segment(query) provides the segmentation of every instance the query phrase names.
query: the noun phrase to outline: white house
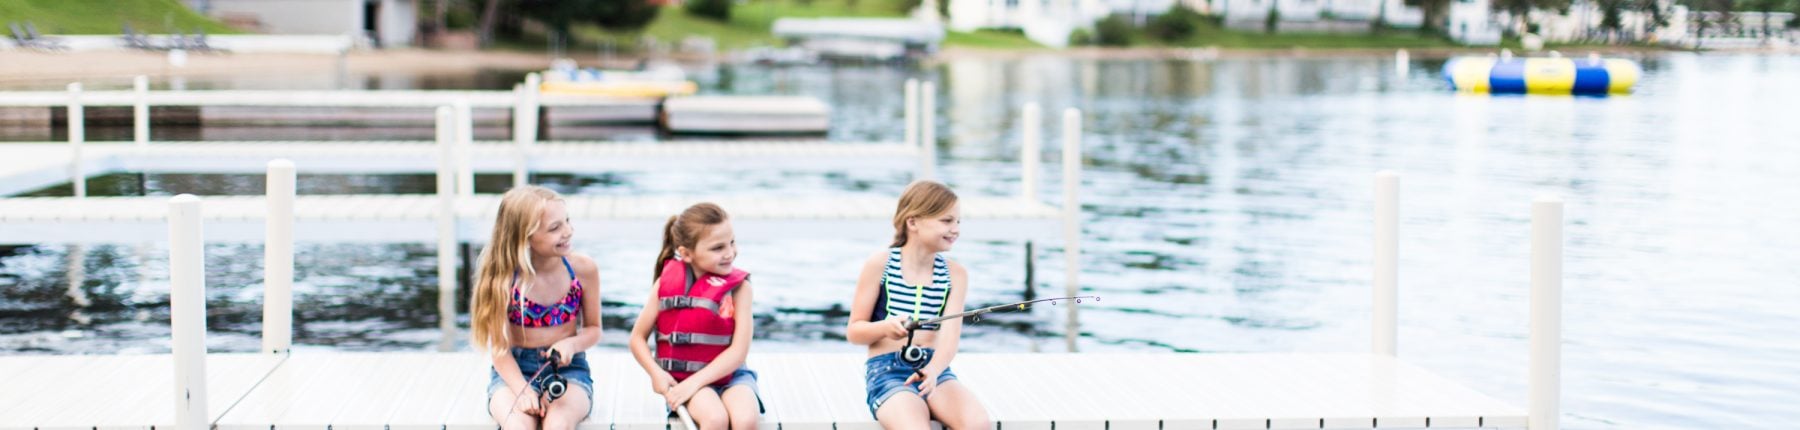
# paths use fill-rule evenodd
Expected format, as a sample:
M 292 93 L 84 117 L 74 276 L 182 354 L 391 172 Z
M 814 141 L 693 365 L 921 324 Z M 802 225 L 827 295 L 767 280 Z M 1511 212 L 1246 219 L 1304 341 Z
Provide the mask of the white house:
M 1094 22 L 1112 13 L 1115 9 L 1105 0 L 949 0 L 949 29 L 966 32 L 982 29 L 1020 29 L 1028 39 L 1047 46 L 1066 47 L 1070 34 L 1076 29 L 1090 28 Z M 1175 0 L 1162 0 L 1165 9 Z
M 418 18 L 417 14 L 418 4 L 416 0 L 187 0 L 190 6 L 202 14 L 234 21 L 253 21 L 257 32 L 270 34 L 357 35 L 365 37 L 376 46 L 405 46 L 412 43 L 416 34 Z
M 1452 39 L 1467 45 L 1497 46 L 1501 41 L 1503 26 L 1497 15 L 1493 13 L 1489 0 L 1454 0 L 1450 5 L 1444 30 Z
M 1269 14 L 1273 9 L 1279 16 L 1277 31 L 1330 32 L 1352 33 L 1368 31 L 1372 22 L 1386 12 L 1390 23 L 1408 10 L 1416 17 L 1417 8 L 1406 8 L 1400 5 L 1400 0 L 1391 0 L 1391 9 L 1384 10 L 1383 0 L 1214 0 L 1214 12 L 1223 16 L 1228 27 L 1249 30 L 1261 30 L 1265 28 Z

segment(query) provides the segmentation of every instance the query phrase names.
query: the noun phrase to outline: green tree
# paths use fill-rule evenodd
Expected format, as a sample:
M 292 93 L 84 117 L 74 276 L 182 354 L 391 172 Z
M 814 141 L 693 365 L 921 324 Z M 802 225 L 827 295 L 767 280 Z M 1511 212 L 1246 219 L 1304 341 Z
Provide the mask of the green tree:
M 1507 13 L 1511 16 L 1513 21 L 1508 30 L 1516 34 L 1521 33 L 1531 32 L 1528 28 L 1532 23 L 1528 22 L 1528 15 L 1533 10 L 1540 10 L 1566 12 L 1571 5 L 1571 0 L 1495 0 L 1491 5 L 1492 10 Z M 1646 0 L 1652 2 L 1656 0 Z
M 1447 13 L 1451 0 L 1404 0 L 1403 5 L 1415 7 L 1420 9 L 1423 15 L 1423 21 L 1421 25 L 1421 30 L 1429 32 L 1441 30 L 1441 25 L 1445 22 Z
M 1164 13 L 1153 18 L 1147 23 L 1146 30 L 1149 35 L 1159 40 L 1167 42 L 1175 42 L 1188 39 L 1196 33 L 1203 18 L 1198 12 L 1181 4 L 1177 3 Z
M 693 15 L 711 19 L 720 22 L 729 22 L 731 14 L 732 0 L 686 0 L 684 3 L 685 8 Z
M 562 34 L 568 34 L 569 28 L 576 23 L 593 24 L 612 32 L 633 32 L 641 29 L 653 21 L 659 12 L 661 6 L 649 0 L 517 0 L 516 9 L 522 15 L 543 23 Z
M 1134 29 L 1129 18 L 1123 15 L 1113 14 L 1095 22 L 1094 42 L 1099 45 L 1106 46 L 1126 46 L 1130 45 L 1131 34 Z
M 1279 25 L 1281 14 L 1275 4 L 1279 2 L 1272 2 L 1267 14 L 1266 14 L 1264 26 L 1265 32 L 1272 34 L 1277 31 Z
M 1781 0 L 1752 0 L 1751 4 L 1755 10 L 1762 14 L 1762 34 L 1765 39 L 1772 36 L 1774 23 L 1769 15 L 1785 3 Z
M 1622 19 L 1625 6 L 1625 0 L 1599 0 L 1598 5 L 1601 10 L 1602 15 L 1600 26 L 1606 33 L 1608 41 L 1613 41 L 1619 34 L 1622 29 L 1623 20 Z

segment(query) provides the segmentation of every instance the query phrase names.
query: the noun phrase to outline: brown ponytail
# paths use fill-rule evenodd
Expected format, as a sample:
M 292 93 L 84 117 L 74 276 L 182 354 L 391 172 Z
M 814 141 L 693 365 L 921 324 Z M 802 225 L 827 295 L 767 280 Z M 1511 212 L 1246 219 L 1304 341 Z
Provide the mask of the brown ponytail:
M 679 214 L 669 217 L 663 229 L 663 239 L 653 271 L 653 282 L 660 277 L 663 266 L 670 258 L 675 258 L 676 250 L 681 247 L 692 249 L 697 247 L 699 239 L 704 236 L 706 229 L 725 222 L 729 215 L 718 205 L 711 203 L 698 203 L 687 208 Z

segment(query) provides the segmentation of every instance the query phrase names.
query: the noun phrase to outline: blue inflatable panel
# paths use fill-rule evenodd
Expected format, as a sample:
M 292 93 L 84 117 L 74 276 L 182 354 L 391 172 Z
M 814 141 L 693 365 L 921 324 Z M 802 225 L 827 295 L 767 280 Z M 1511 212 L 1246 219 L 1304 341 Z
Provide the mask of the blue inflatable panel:
M 1607 94 L 1611 83 L 1608 71 L 1603 64 L 1592 62 L 1583 61 L 1577 62 L 1574 86 L 1572 90 L 1572 94 Z
M 1527 91 L 1525 61 L 1517 59 L 1497 61 L 1489 73 L 1489 91 L 1493 93 L 1523 93 Z

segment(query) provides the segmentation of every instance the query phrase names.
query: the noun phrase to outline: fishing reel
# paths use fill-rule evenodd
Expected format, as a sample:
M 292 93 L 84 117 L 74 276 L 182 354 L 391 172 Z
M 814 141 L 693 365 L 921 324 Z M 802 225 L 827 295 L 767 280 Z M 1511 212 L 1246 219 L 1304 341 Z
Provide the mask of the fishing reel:
M 550 367 L 551 372 L 540 374 L 530 382 L 531 387 L 544 397 L 544 402 L 548 403 L 557 400 L 567 392 L 567 379 L 557 372 L 555 363 L 559 360 L 559 353 L 552 350 L 546 365 Z
M 922 367 L 928 357 L 923 347 L 909 344 L 902 351 L 901 356 L 901 360 L 906 363 L 915 367 Z

